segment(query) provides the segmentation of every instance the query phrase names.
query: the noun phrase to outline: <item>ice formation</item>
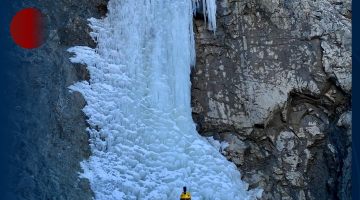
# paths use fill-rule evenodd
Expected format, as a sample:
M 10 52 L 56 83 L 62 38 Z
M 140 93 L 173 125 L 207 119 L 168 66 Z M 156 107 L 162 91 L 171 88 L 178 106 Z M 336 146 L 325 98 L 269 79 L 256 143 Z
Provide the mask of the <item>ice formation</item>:
M 85 47 L 74 47 L 67 50 L 76 54 L 71 58 L 72 62 L 86 64 L 91 76 L 90 83 L 85 81 L 76 83 L 68 88 L 72 91 L 79 91 L 88 103 L 83 110 L 88 117 L 90 140 L 92 154 L 89 159 L 81 163 L 84 170 L 81 176 L 89 179 L 97 199 L 162 199 L 179 199 L 183 186 L 187 186 L 193 200 L 236 199 L 252 199 L 262 194 L 261 190 L 247 191 L 248 185 L 240 180 L 240 174 L 235 165 L 229 162 L 206 140 L 197 133 L 191 116 L 190 95 L 190 67 L 195 61 L 194 38 L 192 28 L 193 3 L 189 0 L 110 0 L 108 6 L 108 16 L 103 19 L 89 19 L 93 31 L 91 35 L 97 43 L 96 49 Z M 214 23 L 214 16 L 215 0 L 207 0 L 209 23 Z
M 209 30 L 213 30 L 215 35 L 216 29 L 216 0 L 201 0 L 202 2 L 204 19 L 205 20 L 205 24 L 207 24 Z M 200 4 L 199 0 L 192 0 L 193 4 L 193 9 L 195 16 L 196 14 L 196 6 Z

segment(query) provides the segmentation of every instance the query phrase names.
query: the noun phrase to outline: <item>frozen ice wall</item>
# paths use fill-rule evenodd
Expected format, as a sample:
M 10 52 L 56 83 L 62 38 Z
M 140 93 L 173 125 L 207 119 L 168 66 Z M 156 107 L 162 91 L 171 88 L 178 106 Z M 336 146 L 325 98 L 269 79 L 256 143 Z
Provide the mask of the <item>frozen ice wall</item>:
M 179 199 L 183 186 L 187 186 L 193 200 L 236 199 L 250 199 L 260 195 L 262 191 L 246 191 L 248 185 L 240 180 L 240 174 L 235 165 L 229 162 L 205 139 L 198 135 L 191 117 L 190 96 L 190 65 L 194 64 L 195 56 L 192 23 L 193 5 L 190 0 L 110 0 L 108 5 L 109 13 L 105 19 L 90 19 L 92 30 L 91 35 L 98 45 L 96 49 L 85 47 L 73 47 L 68 50 L 75 53 L 72 62 L 86 64 L 91 76 L 90 82 L 79 82 L 69 87 L 73 91 L 77 91 L 83 94 L 87 104 L 83 110 L 88 117 L 92 156 L 81 164 L 84 171 L 81 176 L 89 179 L 97 199 L 153 199 L 170 200 Z M 210 8 L 215 9 L 215 1 L 211 0 Z M 212 18 L 208 16 L 208 22 L 212 23 Z

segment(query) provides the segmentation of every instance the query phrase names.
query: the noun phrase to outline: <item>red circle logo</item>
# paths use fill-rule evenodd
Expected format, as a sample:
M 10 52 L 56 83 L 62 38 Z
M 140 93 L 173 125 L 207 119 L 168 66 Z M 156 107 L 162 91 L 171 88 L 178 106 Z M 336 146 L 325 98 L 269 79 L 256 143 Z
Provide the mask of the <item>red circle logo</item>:
M 10 29 L 11 35 L 14 41 L 20 46 L 27 49 L 32 49 L 40 47 L 41 45 L 45 43 L 45 15 L 40 11 L 36 9 L 32 8 L 27 8 L 18 12 L 13 18 L 11 22 Z

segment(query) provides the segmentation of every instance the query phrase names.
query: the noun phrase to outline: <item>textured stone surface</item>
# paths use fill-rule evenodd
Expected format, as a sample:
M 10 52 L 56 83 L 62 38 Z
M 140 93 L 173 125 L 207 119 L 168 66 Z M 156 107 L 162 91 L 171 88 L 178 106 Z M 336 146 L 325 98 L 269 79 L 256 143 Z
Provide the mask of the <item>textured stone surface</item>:
M 89 136 L 86 130 L 86 117 L 81 110 L 86 103 L 79 93 L 70 93 L 67 87 L 78 81 L 87 80 L 89 76 L 86 66 L 72 64 L 68 58 L 72 56 L 65 50 L 76 45 L 96 46 L 89 36 L 89 31 L 87 19 L 91 17 L 100 17 L 104 14 L 99 9 L 99 5 L 106 2 L 91 2 L 84 0 L 62 0 L 58 1 L 44 0 L 37 1 L 13 1 L 13 8 L 16 12 L 24 8 L 31 7 L 40 9 L 46 16 L 48 35 L 46 43 L 39 48 L 31 50 L 23 49 L 13 43 L 12 48 L 12 58 L 14 58 L 14 67 L 9 72 L 10 81 L 9 85 L 13 85 L 13 89 L 8 92 L 7 97 L 11 102 L 13 110 L 9 116 L 14 124 L 12 132 L 13 140 L 13 152 L 11 161 L 12 183 L 10 187 L 13 193 L 11 198 L 20 199 L 92 199 L 92 192 L 88 180 L 80 178 L 78 173 L 81 172 L 80 162 L 89 157 L 91 152 L 88 143 Z M 16 13 L 9 13 L 10 18 Z
M 245 0 L 241 1 L 229 0 L 217 0 L 217 30 L 216 34 L 204 28 L 204 22 L 199 15 L 194 21 L 195 29 L 197 60 L 196 66 L 191 70 L 193 118 L 200 134 L 212 132 L 231 145 L 225 149 L 225 156 L 236 164 L 242 173 L 243 179 L 249 182 L 251 187 L 264 188 L 263 199 L 349 199 L 351 195 L 351 59 L 351 1 L 311 0 Z

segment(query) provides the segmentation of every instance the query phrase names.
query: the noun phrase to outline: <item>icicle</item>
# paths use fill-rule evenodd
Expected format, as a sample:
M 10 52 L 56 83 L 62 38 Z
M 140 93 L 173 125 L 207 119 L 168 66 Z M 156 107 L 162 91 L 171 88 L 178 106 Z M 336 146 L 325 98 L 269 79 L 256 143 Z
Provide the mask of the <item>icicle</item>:
M 190 65 L 194 67 L 196 63 L 196 58 L 195 45 L 195 41 L 193 27 L 193 20 L 192 15 L 196 15 L 196 7 L 198 4 L 198 0 L 192 0 L 192 7 L 193 13 L 190 13 L 189 21 L 189 25 L 190 41 L 190 47 L 189 45 L 190 51 L 190 55 L 191 61 Z
M 192 5 L 193 15 L 196 16 L 196 8 L 198 7 L 199 3 L 198 1 L 200 0 L 190 0 L 192 1 Z
M 215 35 L 216 31 L 216 0 L 206 0 L 206 15 L 208 19 L 209 23 L 208 26 L 210 30 L 212 28 L 214 32 Z M 204 8 L 205 10 L 205 5 Z
M 214 36 L 216 33 L 216 0 L 202 0 L 203 10 L 204 19 L 205 23 L 205 28 L 207 24 L 209 30 L 213 30 L 214 32 Z M 197 1 L 199 0 L 195 0 Z M 197 5 L 199 5 L 198 3 Z
M 207 24 L 208 24 L 208 29 L 214 31 L 214 36 L 216 33 L 216 0 L 202 0 L 203 10 L 204 19 L 205 23 L 205 28 Z M 190 23 L 189 21 L 190 27 L 189 26 L 190 32 L 190 52 L 191 62 L 191 66 L 195 66 L 196 59 L 195 46 L 192 18 L 190 18 Z M 196 9 L 200 4 L 199 5 L 199 0 L 191 0 L 192 2 L 192 12 L 195 17 L 196 15 Z M 208 19 L 208 23 L 207 22 Z

